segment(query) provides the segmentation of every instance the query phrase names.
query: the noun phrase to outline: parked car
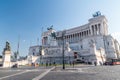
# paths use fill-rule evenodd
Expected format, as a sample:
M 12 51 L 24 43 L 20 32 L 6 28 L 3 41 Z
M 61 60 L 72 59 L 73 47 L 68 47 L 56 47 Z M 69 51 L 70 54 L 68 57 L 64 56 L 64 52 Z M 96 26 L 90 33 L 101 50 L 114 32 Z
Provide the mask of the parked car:
M 14 64 L 11 68 L 18 68 L 18 64 Z
M 107 61 L 103 64 L 106 65 L 112 65 L 112 62 L 108 61 Z
M 79 59 L 78 59 L 74 62 L 77 64 L 81 63 L 85 63 L 85 62 Z

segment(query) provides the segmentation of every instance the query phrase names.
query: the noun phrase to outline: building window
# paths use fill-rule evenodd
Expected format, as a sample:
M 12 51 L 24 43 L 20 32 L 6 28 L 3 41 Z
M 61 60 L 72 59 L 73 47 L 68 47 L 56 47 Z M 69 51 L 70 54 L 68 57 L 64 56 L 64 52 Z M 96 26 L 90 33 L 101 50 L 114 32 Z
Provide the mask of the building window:
M 80 31 L 80 38 L 82 34 Z
M 81 49 L 83 49 L 83 46 L 81 44 Z
M 33 53 L 33 57 L 35 55 L 34 51 Z
M 97 32 L 97 25 L 95 25 L 95 29 Z
M 83 36 L 83 31 L 82 33 L 82 38 Z
M 88 29 L 87 31 L 87 37 L 88 35 Z
M 109 47 L 109 42 L 107 43 L 108 45 Z
M 90 30 L 89 29 L 89 34 L 91 34 Z
M 74 52 L 74 59 L 78 58 L 77 57 L 77 52 Z
M 98 28 L 100 32 L 100 28 L 101 24 L 98 24 Z
M 100 27 L 100 24 L 97 25 Z
M 94 26 L 92 24 L 92 31 L 94 35 Z
M 84 31 L 84 36 L 86 36 L 86 31 Z

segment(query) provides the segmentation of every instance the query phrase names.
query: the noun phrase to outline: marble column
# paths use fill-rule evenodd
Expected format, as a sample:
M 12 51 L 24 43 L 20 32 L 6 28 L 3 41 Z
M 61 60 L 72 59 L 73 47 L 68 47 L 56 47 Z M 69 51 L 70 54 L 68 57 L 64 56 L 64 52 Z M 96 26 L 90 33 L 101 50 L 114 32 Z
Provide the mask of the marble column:
M 96 27 L 95 29 L 96 26 L 94 24 L 94 35 L 96 35 Z
M 91 24 L 90 29 L 91 34 L 89 35 L 93 35 L 93 31 L 92 26 Z

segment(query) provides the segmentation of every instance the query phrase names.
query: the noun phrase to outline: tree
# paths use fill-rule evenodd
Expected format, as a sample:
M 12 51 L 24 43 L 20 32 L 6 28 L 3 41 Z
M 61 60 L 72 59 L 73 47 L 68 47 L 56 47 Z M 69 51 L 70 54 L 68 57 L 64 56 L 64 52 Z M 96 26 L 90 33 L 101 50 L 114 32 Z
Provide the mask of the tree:
M 18 52 L 14 52 L 14 57 L 17 61 L 18 56 Z

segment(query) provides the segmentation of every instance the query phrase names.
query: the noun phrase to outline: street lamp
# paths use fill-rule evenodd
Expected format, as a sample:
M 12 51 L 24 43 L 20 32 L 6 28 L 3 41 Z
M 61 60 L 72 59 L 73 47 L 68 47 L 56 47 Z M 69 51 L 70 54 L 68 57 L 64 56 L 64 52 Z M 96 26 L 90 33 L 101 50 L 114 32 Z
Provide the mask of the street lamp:
M 43 46 L 39 46 L 39 52 L 40 60 L 40 64 L 42 64 L 42 52 Z
M 63 52 L 62 58 L 63 56 L 63 69 L 65 69 L 65 65 L 64 58 L 64 39 L 66 31 L 64 31 L 63 30 L 62 35 L 63 47 L 62 51 L 63 49 L 62 53 Z

